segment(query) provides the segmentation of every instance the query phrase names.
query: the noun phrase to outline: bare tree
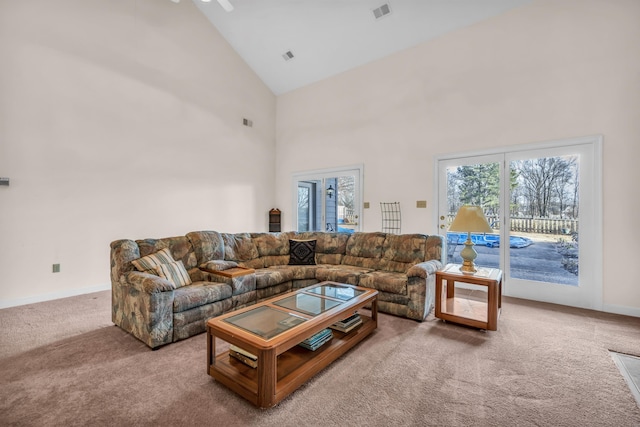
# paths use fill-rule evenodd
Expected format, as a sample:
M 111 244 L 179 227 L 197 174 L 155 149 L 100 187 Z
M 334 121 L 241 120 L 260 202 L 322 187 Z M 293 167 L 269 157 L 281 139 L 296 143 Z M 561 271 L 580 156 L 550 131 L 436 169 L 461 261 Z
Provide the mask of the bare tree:
M 575 169 L 576 158 L 550 157 L 517 161 L 512 163 L 512 167 L 517 171 L 521 194 L 525 204 L 527 213 L 532 216 L 543 217 L 548 217 L 554 214 L 561 215 L 567 204 L 576 203 L 574 195 L 577 184 Z
M 343 206 L 347 209 L 354 209 L 355 180 L 353 176 L 339 176 L 338 179 L 337 190 L 337 194 L 338 202 L 339 206 Z

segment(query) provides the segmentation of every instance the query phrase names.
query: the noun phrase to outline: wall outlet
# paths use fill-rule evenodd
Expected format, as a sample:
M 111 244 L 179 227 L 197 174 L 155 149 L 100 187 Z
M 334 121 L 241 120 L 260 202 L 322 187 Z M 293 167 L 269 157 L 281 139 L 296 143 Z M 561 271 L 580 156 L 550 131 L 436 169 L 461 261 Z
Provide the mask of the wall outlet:
M 363 208 L 365 209 L 369 209 L 370 207 L 370 202 L 364 202 L 363 204 Z
M 60 271 L 60 264 L 53 264 L 52 268 L 52 272 L 55 273 L 59 273 Z
M 427 201 L 425 200 L 418 200 L 416 203 L 416 207 L 419 208 L 426 208 L 427 206 Z

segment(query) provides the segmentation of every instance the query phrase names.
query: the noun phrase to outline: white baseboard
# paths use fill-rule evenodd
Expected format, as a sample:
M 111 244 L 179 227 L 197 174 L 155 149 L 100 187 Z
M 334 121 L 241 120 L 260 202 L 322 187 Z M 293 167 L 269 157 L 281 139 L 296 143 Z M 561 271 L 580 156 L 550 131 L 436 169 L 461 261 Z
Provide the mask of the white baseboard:
M 640 308 L 624 306 L 609 304 L 603 304 L 602 311 L 611 313 L 624 315 L 636 317 L 640 317 Z
M 86 288 L 76 289 L 40 295 L 32 297 L 22 298 L 11 300 L 0 300 L 0 309 L 18 306 L 35 303 L 47 301 L 80 295 L 92 293 L 111 289 L 111 284 L 109 283 Z

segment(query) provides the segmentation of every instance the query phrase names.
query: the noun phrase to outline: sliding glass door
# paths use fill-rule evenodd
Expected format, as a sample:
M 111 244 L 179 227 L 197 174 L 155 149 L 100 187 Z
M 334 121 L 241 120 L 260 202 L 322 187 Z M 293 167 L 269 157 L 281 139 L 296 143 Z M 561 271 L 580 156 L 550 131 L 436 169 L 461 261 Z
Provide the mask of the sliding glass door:
M 465 156 L 438 160 L 438 196 L 439 226 L 442 234 L 447 236 L 447 255 L 449 262 L 461 263 L 459 253 L 466 236 L 446 231 L 461 204 L 472 204 L 481 206 L 494 232 L 472 236 L 478 256 L 475 263 L 480 266 L 500 268 L 504 271 L 504 293 L 507 295 L 580 307 L 595 308 L 601 306 L 601 221 L 598 208 L 600 175 L 596 155 L 599 149 L 599 138 L 561 142 L 528 149 L 512 150 L 481 156 Z

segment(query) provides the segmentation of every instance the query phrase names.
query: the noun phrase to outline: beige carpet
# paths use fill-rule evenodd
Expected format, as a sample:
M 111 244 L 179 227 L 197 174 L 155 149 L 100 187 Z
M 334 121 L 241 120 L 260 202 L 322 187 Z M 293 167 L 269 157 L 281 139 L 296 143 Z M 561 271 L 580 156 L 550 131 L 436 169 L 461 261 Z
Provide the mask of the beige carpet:
M 110 292 L 102 292 L 54 301 L 0 310 L 0 425 L 85 425 L 320 426 L 380 426 L 393 425 L 438 426 L 640 426 L 640 410 L 607 350 L 640 355 L 640 319 L 506 298 L 497 332 L 483 332 L 433 319 L 422 323 L 382 314 L 376 332 L 274 408 L 267 410 L 256 409 L 207 375 L 204 334 L 154 351 L 110 323 Z

